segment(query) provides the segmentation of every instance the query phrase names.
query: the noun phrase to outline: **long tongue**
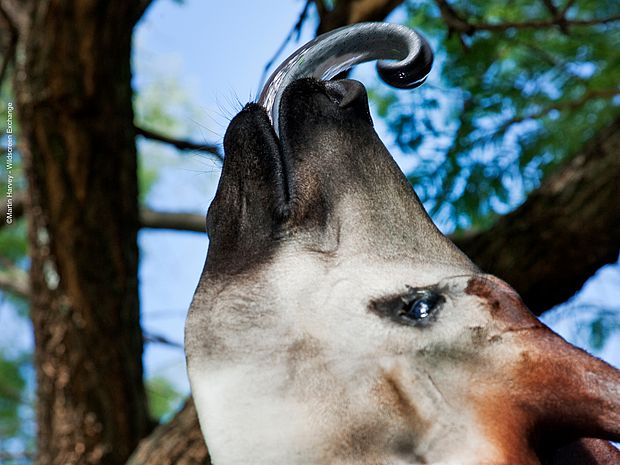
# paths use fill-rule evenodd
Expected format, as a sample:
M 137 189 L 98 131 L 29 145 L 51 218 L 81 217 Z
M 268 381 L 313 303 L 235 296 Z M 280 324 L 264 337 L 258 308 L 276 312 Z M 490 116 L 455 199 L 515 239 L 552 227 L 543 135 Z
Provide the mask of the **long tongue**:
M 415 31 L 404 26 L 389 23 L 369 22 L 343 27 L 317 37 L 300 48 L 282 63 L 269 78 L 261 93 L 258 103 L 266 109 L 277 134 L 280 97 L 289 83 L 304 77 L 313 77 L 323 80 L 328 80 L 357 64 L 375 60 L 393 60 L 377 62 L 378 75 L 388 84 L 400 88 L 415 88 L 424 82 L 432 67 L 433 53 L 427 41 Z

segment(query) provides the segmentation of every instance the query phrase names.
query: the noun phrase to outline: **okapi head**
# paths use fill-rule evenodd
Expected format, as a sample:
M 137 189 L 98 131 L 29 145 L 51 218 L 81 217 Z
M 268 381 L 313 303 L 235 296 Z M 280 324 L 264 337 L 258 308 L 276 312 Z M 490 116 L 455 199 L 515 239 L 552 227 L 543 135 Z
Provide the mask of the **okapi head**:
M 231 122 L 224 141 L 226 155 L 221 180 L 207 220 L 210 243 L 207 262 L 186 323 L 186 345 L 189 374 L 199 418 L 214 464 L 547 464 L 558 447 L 585 437 L 620 441 L 620 372 L 567 343 L 535 318 L 508 284 L 482 272 L 435 227 L 407 181 L 374 131 L 363 84 L 350 80 L 325 81 L 333 74 L 360 61 L 379 58 L 398 60 L 378 63 L 385 81 L 408 88 L 422 83 L 433 60 L 427 44 L 414 32 L 399 26 L 369 23 L 338 31 L 311 43 L 284 63 L 268 84 L 259 104 L 248 104 Z M 603 442 L 582 443 L 581 452 L 598 464 L 605 453 L 612 461 L 615 450 Z

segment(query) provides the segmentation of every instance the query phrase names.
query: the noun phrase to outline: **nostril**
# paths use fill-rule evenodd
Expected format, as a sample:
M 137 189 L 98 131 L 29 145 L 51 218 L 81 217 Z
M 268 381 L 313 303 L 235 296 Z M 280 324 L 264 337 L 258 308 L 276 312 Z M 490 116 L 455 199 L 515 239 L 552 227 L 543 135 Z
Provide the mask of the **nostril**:
M 368 103 L 367 93 L 363 84 L 358 81 L 346 79 L 344 80 L 327 81 L 324 83 L 327 95 L 337 103 L 340 108 L 351 110 L 358 115 L 372 124 Z
M 346 79 L 344 80 L 329 81 L 325 82 L 325 87 L 328 95 L 336 100 L 341 107 L 345 107 L 350 106 L 360 100 L 365 103 L 367 100 L 366 88 L 358 81 Z

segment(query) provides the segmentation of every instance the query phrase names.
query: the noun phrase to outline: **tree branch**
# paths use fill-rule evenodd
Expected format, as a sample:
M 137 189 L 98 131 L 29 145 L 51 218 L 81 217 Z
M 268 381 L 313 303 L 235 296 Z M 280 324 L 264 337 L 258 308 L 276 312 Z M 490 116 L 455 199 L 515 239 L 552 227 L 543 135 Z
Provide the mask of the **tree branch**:
M 24 299 L 29 299 L 31 294 L 28 276 L 26 272 L 16 267 L 9 267 L 3 266 L 4 270 L 0 270 L 0 289 Z
M 559 10 L 555 5 L 552 0 L 542 0 L 544 5 L 550 13 L 552 18 L 556 21 L 560 29 L 564 34 L 568 34 L 568 28 L 566 22 L 566 18 L 563 11 Z
M 17 32 L 25 30 L 29 22 L 28 15 L 28 11 L 33 5 L 33 1 L 23 0 L 0 0 L 0 10 L 9 23 L 11 28 Z
M 143 335 L 145 342 L 150 343 L 155 343 L 164 345 L 178 349 L 183 349 L 183 344 L 172 340 L 164 336 L 158 334 L 150 333 L 146 331 L 143 331 Z
M 163 229 L 167 229 L 205 233 L 206 229 L 205 216 L 200 214 L 167 212 L 160 212 L 147 208 L 142 208 L 140 212 L 140 224 L 142 228 Z
M 135 0 L 136 2 L 135 13 L 134 24 L 136 23 L 143 17 L 147 10 L 153 2 L 153 0 Z
M 223 156 L 220 152 L 217 146 L 204 144 L 182 139 L 173 138 L 154 131 L 136 126 L 135 129 L 137 135 L 153 140 L 174 146 L 176 149 L 183 151 L 198 151 L 207 153 L 222 162 L 223 160 Z
M 317 31 L 317 35 L 321 34 L 346 25 L 351 24 L 368 21 L 382 21 L 396 8 L 402 4 L 404 0 L 342 0 L 335 3 L 334 9 L 328 11 L 323 3 L 321 7 L 323 14 L 319 11 L 320 22 Z M 317 10 L 320 8 L 317 2 Z
M 314 0 L 314 1 L 319 19 L 319 21 L 322 21 L 329 12 L 323 0 Z
M 206 231 L 205 216 L 201 214 L 194 213 L 162 212 L 154 210 L 144 206 L 140 211 L 140 225 L 142 228 L 163 229 L 167 229 L 198 232 L 204 233 Z M 23 216 L 24 212 L 25 194 L 19 193 L 13 197 L 13 221 L 15 222 Z M 0 201 L 0 215 L 2 215 L 2 219 L 6 218 L 7 206 L 7 201 L 4 199 Z M 4 220 L 0 224 L 0 229 L 8 225 Z
M 24 462 L 25 463 L 32 463 L 36 457 L 36 453 L 29 451 L 16 452 L 16 453 L 4 451 L 0 451 L 0 462 L 4 463 L 5 461 L 8 463 Z
M 518 22 L 514 22 L 508 21 L 499 23 L 471 22 L 467 20 L 460 14 L 454 10 L 447 0 L 435 0 L 436 3 L 446 24 L 451 31 L 472 35 L 478 31 L 502 32 L 511 29 L 535 29 L 553 27 L 560 27 L 564 32 L 570 26 L 585 26 L 606 24 L 618 21 L 620 21 L 620 15 L 614 15 L 603 18 L 579 19 L 566 19 L 564 15 L 566 9 L 561 11 L 562 15 L 556 16 L 546 20 L 537 20 Z
M 530 29 L 543 28 L 555 26 L 560 26 L 560 22 L 555 19 L 551 20 L 536 21 L 520 22 L 488 23 L 473 23 L 472 25 L 475 30 L 502 31 L 509 29 Z M 614 22 L 620 21 L 620 15 L 613 15 L 613 16 L 602 18 L 581 19 L 565 20 L 564 23 L 568 26 L 587 26 L 607 24 Z
M 445 22 L 448 28 L 449 32 L 455 32 L 468 34 L 472 34 L 474 31 L 469 23 L 445 0 L 436 0 L 436 3 Z
M 542 0 L 542 2 L 550 13 L 551 13 L 551 16 L 555 18 L 556 17 L 561 13 L 557 8 L 552 1 L 553 0 Z
M 8 43 L 5 48 L 5 53 L 3 54 L 2 61 L 0 64 L 0 85 L 3 83 L 10 65 L 14 60 L 18 37 L 18 32 L 15 25 L 3 7 L 0 5 L 0 15 L 5 23 L 9 35 L 8 39 Z
M 304 7 L 301 12 L 296 23 L 295 24 L 280 46 L 272 57 L 267 63 L 264 68 L 260 79 L 258 88 L 262 89 L 269 70 L 280 55 L 286 46 L 293 38 L 295 35 L 295 42 L 299 41 L 301 30 L 309 11 L 309 8 L 313 0 L 306 0 Z M 317 4 L 317 10 L 319 8 Z

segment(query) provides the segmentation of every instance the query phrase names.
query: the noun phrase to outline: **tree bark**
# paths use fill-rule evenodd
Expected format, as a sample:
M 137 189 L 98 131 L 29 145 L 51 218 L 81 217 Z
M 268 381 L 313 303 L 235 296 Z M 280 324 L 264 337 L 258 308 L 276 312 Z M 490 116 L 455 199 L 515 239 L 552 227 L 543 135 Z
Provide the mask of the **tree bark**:
M 146 439 L 142 443 L 130 458 L 126 465 L 206 465 L 211 464 L 208 451 L 201 433 L 193 401 L 189 399 L 171 422 L 160 426 Z
M 18 3 L 20 10 L 18 53 L 15 88 L 28 187 L 27 212 L 29 227 L 31 313 L 35 335 L 35 361 L 37 380 L 37 463 L 42 465 L 91 464 L 123 464 L 139 442 L 151 429 L 143 383 L 142 350 L 137 277 L 138 254 L 137 243 L 138 217 L 135 135 L 133 123 L 130 59 L 132 29 L 145 4 L 136 1 L 48 0 Z
M 620 117 L 578 153 L 546 179 L 539 189 L 532 192 L 521 207 L 499 219 L 489 230 L 456 238 L 455 243 L 482 269 L 505 280 L 515 288 L 532 311 L 538 315 L 572 297 L 593 274 L 604 265 L 618 261 L 620 243 Z

